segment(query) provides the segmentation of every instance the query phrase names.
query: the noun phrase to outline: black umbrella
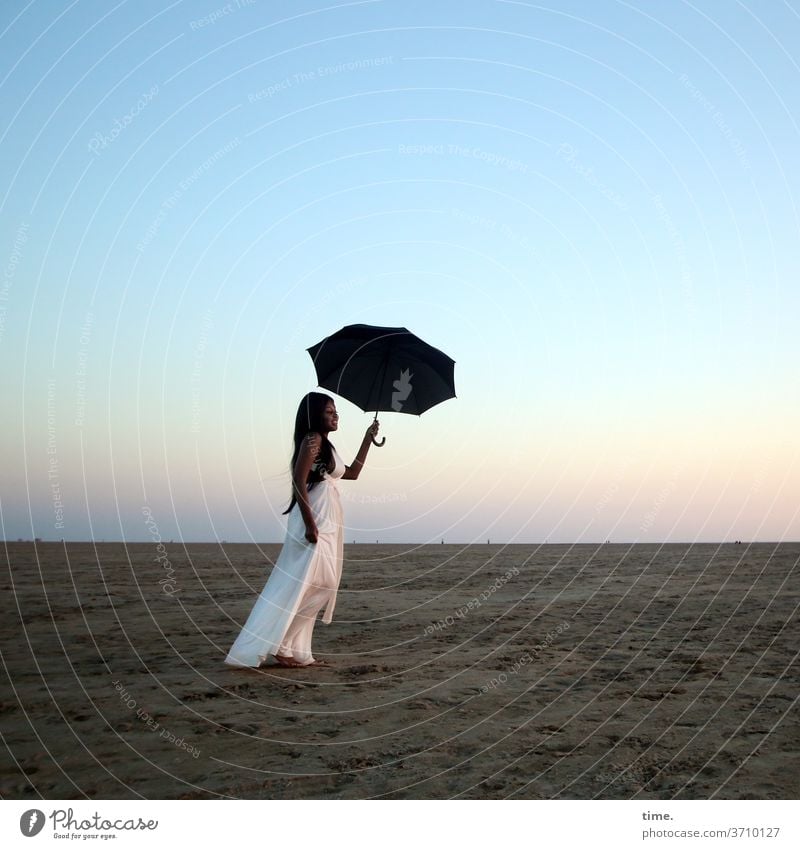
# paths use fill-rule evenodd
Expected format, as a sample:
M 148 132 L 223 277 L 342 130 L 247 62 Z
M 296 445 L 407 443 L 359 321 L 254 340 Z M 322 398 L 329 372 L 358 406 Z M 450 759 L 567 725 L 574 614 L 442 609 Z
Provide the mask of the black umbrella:
M 308 349 L 315 366 L 319 386 L 334 392 L 350 401 L 365 411 L 383 411 L 392 411 L 419 415 L 439 403 L 455 396 L 454 377 L 454 360 L 425 342 L 403 327 L 381 327 L 355 323 L 345 327 Z M 383 446 L 385 436 L 380 443 L 373 438 L 373 444 Z

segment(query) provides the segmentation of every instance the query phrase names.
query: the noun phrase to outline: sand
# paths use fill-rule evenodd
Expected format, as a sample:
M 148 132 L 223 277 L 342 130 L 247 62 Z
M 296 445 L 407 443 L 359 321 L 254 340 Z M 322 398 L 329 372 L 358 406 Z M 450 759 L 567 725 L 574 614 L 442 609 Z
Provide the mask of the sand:
M 3 590 L 2 645 L 3 668 L 1 792 L 4 799 L 267 798 L 787 799 L 800 796 L 798 697 L 798 544 L 624 546 L 348 545 L 334 622 L 316 626 L 314 652 L 331 663 L 330 668 L 235 670 L 222 661 L 262 586 L 279 545 L 166 545 L 167 562 L 151 544 L 8 544 Z

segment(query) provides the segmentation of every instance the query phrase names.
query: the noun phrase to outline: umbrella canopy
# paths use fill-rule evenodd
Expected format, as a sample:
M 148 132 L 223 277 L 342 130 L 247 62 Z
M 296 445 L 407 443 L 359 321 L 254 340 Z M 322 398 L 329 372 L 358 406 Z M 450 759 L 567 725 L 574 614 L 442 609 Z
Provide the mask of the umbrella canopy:
M 422 340 L 404 327 L 382 327 L 355 323 L 345 327 L 307 349 L 314 363 L 319 385 L 347 399 L 365 411 L 392 411 L 419 415 L 442 401 L 456 397 L 454 382 L 454 360 Z

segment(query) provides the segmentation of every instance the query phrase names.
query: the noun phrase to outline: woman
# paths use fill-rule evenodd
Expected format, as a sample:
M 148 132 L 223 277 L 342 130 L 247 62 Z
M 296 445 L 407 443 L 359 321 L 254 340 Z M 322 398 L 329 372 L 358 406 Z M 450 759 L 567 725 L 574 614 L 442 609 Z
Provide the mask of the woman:
M 323 622 L 327 624 L 331 621 L 341 574 L 343 557 L 343 517 L 337 481 L 358 479 L 372 440 L 380 426 L 376 419 L 368 428 L 353 464 L 345 466 L 327 435 L 338 428 L 338 416 L 333 399 L 322 393 L 310 392 L 302 400 L 298 408 L 294 432 L 294 450 L 291 463 L 293 486 L 292 500 L 284 514 L 288 514 L 285 542 L 268 580 L 245 625 L 224 662 L 236 666 L 258 667 L 271 656 L 283 667 L 326 665 L 312 656 L 311 639 L 317 615 L 324 608 Z

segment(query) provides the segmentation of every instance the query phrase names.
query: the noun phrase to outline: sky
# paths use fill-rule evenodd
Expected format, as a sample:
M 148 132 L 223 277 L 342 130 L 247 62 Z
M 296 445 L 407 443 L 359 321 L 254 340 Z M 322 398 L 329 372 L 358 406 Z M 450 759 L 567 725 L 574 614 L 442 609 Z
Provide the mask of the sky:
M 418 416 L 380 414 L 384 448 L 372 448 L 359 480 L 340 482 L 349 542 L 694 542 L 800 540 L 798 205 L 800 198 L 800 7 L 794 2 L 564 0 L 560 2 L 319 2 L 30 2 L 5 0 L 0 7 L 0 350 L 3 359 L 0 461 L 0 531 L 4 538 L 277 542 L 284 536 L 294 415 L 301 396 L 318 387 L 307 348 L 348 323 L 404 326 L 454 359 L 457 396 Z M 336 397 L 341 424 L 332 441 L 349 464 L 373 416 Z

